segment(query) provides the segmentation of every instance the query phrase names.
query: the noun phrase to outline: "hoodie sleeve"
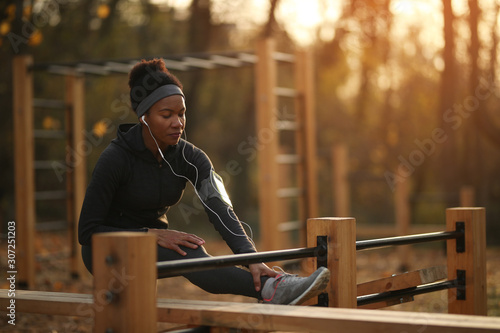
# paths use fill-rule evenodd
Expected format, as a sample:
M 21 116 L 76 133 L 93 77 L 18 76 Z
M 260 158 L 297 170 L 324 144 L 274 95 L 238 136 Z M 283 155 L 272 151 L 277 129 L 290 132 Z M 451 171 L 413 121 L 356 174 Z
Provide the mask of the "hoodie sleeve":
M 210 221 L 231 249 L 233 253 L 237 254 L 242 253 L 252 253 L 257 251 L 255 247 L 245 231 L 240 221 L 234 212 L 231 206 L 218 197 L 210 197 L 204 201 L 204 207 Z M 188 177 L 194 186 L 199 194 L 202 189 L 202 186 L 210 176 L 213 169 L 211 162 L 207 155 L 199 149 L 193 146 L 187 146 L 185 157 L 193 164 L 187 167 L 188 173 Z
M 81 211 L 78 228 L 78 236 L 80 245 L 90 245 L 92 236 L 94 233 L 121 231 L 146 231 L 146 229 L 123 229 L 106 225 L 105 220 L 108 215 L 111 204 L 122 180 L 128 174 L 127 167 L 128 165 L 126 156 L 122 153 L 121 149 L 111 143 L 102 153 L 97 162 L 87 189 Z

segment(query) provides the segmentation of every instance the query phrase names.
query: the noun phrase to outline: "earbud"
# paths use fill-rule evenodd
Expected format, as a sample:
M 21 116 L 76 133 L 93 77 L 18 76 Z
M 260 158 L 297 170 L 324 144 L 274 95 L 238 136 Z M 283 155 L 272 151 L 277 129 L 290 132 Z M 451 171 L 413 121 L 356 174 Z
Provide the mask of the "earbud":
M 145 119 L 145 115 L 144 114 L 141 118 L 144 124 L 149 127 L 149 126 L 146 121 Z

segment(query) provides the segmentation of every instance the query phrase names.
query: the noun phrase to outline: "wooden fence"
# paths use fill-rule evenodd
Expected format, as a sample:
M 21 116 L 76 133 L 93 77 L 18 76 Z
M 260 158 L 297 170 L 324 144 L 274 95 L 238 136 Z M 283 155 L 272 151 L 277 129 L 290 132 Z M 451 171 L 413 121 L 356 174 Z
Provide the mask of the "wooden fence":
M 95 332 L 156 332 L 158 321 L 191 325 L 210 326 L 213 331 L 224 331 L 233 328 L 256 331 L 284 331 L 331 332 L 341 331 L 358 332 L 366 331 L 403 332 L 471 332 L 500 332 L 500 318 L 486 317 L 485 208 L 448 208 L 445 232 L 356 242 L 355 235 L 355 218 L 321 218 L 308 220 L 308 245 L 317 247 L 318 237 L 327 239 L 327 251 L 309 259 L 309 269 L 313 270 L 318 263 L 325 262 L 333 275 L 327 290 L 328 307 L 295 306 L 223 302 L 169 300 L 156 299 L 156 281 L 159 270 L 156 263 L 156 244 L 154 235 L 140 233 L 113 233 L 96 235 L 93 240 L 95 281 L 93 295 L 72 294 L 30 291 L 16 292 L 15 311 L 77 316 L 93 317 Z M 360 249 L 446 239 L 447 244 L 447 276 L 445 281 L 428 283 L 429 279 L 422 279 L 422 274 L 411 272 L 358 285 L 356 283 L 356 251 Z M 391 305 L 391 299 L 408 299 L 421 293 L 448 288 L 448 314 L 438 314 L 356 309 L 361 301 L 372 298 L 367 304 L 376 307 Z M 0 308 L 5 309 L 11 302 L 7 290 L 1 290 L 0 295 Z M 429 268 L 440 279 L 439 269 Z

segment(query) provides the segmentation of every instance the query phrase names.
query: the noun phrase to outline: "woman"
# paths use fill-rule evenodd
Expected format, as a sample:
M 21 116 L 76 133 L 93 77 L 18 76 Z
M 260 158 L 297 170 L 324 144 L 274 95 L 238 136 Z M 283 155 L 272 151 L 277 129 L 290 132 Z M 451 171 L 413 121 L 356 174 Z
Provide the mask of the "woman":
M 166 214 L 169 208 L 180 200 L 187 182 L 192 184 L 204 206 L 210 221 L 235 254 L 257 252 L 252 242 L 248 237 L 233 210 L 219 176 L 214 172 L 211 162 L 205 153 L 181 137 L 186 124 L 186 108 L 182 85 L 177 78 L 166 69 L 163 60 L 156 59 L 149 61 L 142 61 L 134 66 L 129 75 L 130 96 L 133 109 L 139 118 L 139 124 L 120 124 L 117 136 L 103 152 L 96 165 L 84 199 L 79 224 L 79 241 L 82 246 L 82 257 L 87 269 L 92 272 L 91 240 L 94 233 L 116 231 L 133 231 L 154 233 L 157 237 L 158 261 L 208 257 L 203 246 L 206 242 L 199 236 L 169 229 Z M 329 278 L 329 271 L 323 267 L 307 278 L 297 277 L 285 273 L 279 274 L 264 264 L 249 264 L 249 270 L 231 267 L 184 274 L 192 283 L 209 292 L 242 295 L 255 298 L 267 303 L 284 304 L 298 304 L 316 295 L 325 288 Z

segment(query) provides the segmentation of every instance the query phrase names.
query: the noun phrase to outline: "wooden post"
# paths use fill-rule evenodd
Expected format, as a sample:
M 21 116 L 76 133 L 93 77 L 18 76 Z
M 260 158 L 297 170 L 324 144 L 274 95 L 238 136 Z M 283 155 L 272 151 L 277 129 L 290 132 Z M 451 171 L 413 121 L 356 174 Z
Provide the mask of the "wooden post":
M 296 105 L 296 114 L 299 125 L 297 131 L 297 143 L 298 153 L 302 158 L 299 167 L 299 182 L 304 190 L 304 208 L 302 211 L 301 221 L 305 222 L 307 218 L 311 218 L 318 217 L 318 208 L 317 161 L 316 136 L 315 87 L 313 56 L 311 52 L 301 50 L 296 52 L 295 61 L 295 84 L 297 92 Z M 304 224 L 301 233 L 301 245 L 305 244 L 307 238 L 306 225 Z
M 332 152 L 332 164 L 333 168 L 332 172 L 333 176 L 333 189 L 334 203 L 333 201 L 334 213 L 337 216 L 350 216 L 350 194 L 348 174 L 348 151 L 346 145 L 340 144 L 333 147 Z
M 474 207 L 475 205 L 475 194 L 474 187 L 470 186 L 463 186 L 460 190 L 460 206 L 463 207 Z
M 317 246 L 317 236 L 327 236 L 328 245 L 327 264 L 331 274 L 330 282 L 328 289 L 329 307 L 357 308 L 356 253 L 356 222 L 354 218 L 312 218 L 307 220 L 307 229 L 308 233 L 307 246 L 312 247 Z M 309 263 L 309 273 L 315 270 L 314 263 L 314 258 L 310 258 Z
M 396 184 L 394 196 L 396 228 L 398 236 L 404 236 L 410 233 L 411 216 L 410 218 L 409 186 L 410 188 L 409 180 L 405 180 Z M 405 246 L 400 246 L 397 250 L 399 255 L 400 261 L 400 271 L 408 271 L 410 268 L 411 245 L 407 245 Z
M 33 95 L 33 76 L 30 67 L 33 63 L 32 57 L 28 55 L 18 55 L 13 58 L 13 112 L 14 134 L 14 159 L 15 181 L 15 211 L 16 233 L 16 258 L 17 282 L 20 287 L 27 287 L 32 290 L 35 284 L 34 255 L 35 217 L 34 174 Z
M 156 238 L 153 234 L 134 232 L 120 232 L 116 233 L 103 233 L 93 236 L 94 309 L 95 315 L 94 332 L 157 332 L 156 283 L 157 272 L 156 267 Z
M 76 278 L 84 273 L 84 267 L 80 252 L 80 247 L 78 243 L 78 221 L 86 190 L 86 178 L 87 168 L 86 164 L 88 151 L 85 143 L 84 102 L 84 76 L 70 75 L 66 77 L 66 122 L 67 144 L 67 154 L 66 158 L 67 168 L 66 180 L 67 192 L 67 216 L 69 227 L 69 238 L 72 245 L 71 258 L 71 275 Z
M 278 155 L 278 135 L 276 127 L 277 116 L 276 112 L 277 104 L 277 99 L 275 93 L 277 70 L 275 60 L 273 59 L 274 47 L 274 41 L 270 39 L 259 40 L 257 47 L 256 82 L 257 134 L 259 187 L 259 214 L 261 233 L 262 248 L 267 251 L 280 249 L 280 240 L 279 237 L 283 236 L 278 232 L 279 220 L 278 207 L 279 205 L 277 193 L 278 189 L 278 184 L 276 156 Z
M 448 231 L 456 230 L 456 222 L 463 222 L 465 229 L 465 238 L 463 243 L 465 246 L 464 252 L 457 252 L 457 240 L 447 240 L 447 254 L 448 280 L 454 280 L 465 271 L 465 299 L 460 299 L 460 293 L 457 293 L 457 289 L 450 289 L 448 293 L 448 313 L 460 314 L 487 315 L 486 270 L 486 245 L 485 208 L 451 208 L 446 210 L 446 223 Z

